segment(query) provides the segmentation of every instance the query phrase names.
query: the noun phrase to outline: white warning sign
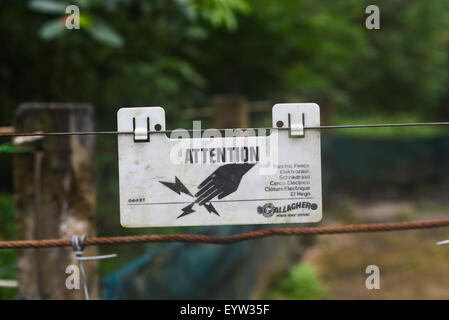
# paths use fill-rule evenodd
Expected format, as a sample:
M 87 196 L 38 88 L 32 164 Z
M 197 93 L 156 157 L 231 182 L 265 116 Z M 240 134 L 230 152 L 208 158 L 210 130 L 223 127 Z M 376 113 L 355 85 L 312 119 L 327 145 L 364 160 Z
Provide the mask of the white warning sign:
M 194 125 L 194 130 L 166 130 L 164 109 L 160 107 L 122 108 L 118 111 L 118 132 L 133 132 L 133 134 L 118 134 L 120 200 L 120 223 L 125 227 L 183 226 L 249 224 L 308 223 L 320 221 L 322 216 L 320 130 L 304 130 L 304 127 L 315 127 L 320 125 L 320 116 L 318 104 L 276 104 L 273 108 L 272 127 L 278 129 L 202 130 Z

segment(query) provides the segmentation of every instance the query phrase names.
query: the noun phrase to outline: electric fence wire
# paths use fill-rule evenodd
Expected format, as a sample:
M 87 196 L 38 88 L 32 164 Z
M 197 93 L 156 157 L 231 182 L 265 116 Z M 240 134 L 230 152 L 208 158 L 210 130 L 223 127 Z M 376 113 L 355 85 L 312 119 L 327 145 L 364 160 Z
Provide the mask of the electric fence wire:
M 366 224 L 358 224 L 338 226 L 305 227 L 289 228 L 277 228 L 265 229 L 228 236 L 219 236 L 184 234 L 147 235 L 104 237 L 93 237 L 85 239 L 85 245 L 97 245 L 160 242 L 175 242 L 221 244 L 227 244 L 272 236 L 326 235 L 332 234 L 355 233 L 378 232 L 397 231 L 417 229 L 434 228 L 449 226 L 449 219 L 439 219 L 437 220 L 419 221 L 388 223 Z M 40 248 L 72 246 L 72 239 L 47 239 L 45 240 L 26 240 L 0 241 L 0 249 L 27 248 Z M 355 128 L 374 128 L 397 127 L 428 126 L 444 126 L 449 125 L 449 122 L 428 122 L 424 123 L 405 123 L 383 124 L 341 125 L 304 127 L 305 130 L 346 129 Z M 18 133 L 12 132 L 0 133 L 0 137 L 35 136 L 54 136 L 81 135 L 134 134 L 133 131 L 126 132 L 112 131 L 98 131 L 96 132 L 38 132 Z M 219 129 L 219 131 L 254 130 L 289 130 L 292 128 L 286 127 L 278 128 L 243 128 Z M 181 132 L 179 128 L 175 130 L 170 130 L 150 131 L 149 134 Z M 204 129 L 180 129 L 189 132 L 202 132 L 207 131 Z

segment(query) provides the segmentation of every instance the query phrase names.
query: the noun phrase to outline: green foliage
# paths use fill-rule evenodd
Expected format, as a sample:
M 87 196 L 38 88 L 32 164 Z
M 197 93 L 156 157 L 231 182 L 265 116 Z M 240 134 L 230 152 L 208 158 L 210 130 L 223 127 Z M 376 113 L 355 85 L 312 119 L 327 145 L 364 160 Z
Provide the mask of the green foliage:
M 0 239 L 4 240 L 9 239 L 13 239 L 15 234 L 14 223 L 14 219 L 12 205 L 12 196 L 9 194 L 0 193 L 0 213 L 1 211 L 0 218 Z
M 225 26 L 229 30 L 234 30 L 238 27 L 237 19 L 235 14 L 236 12 L 245 13 L 245 14 L 250 12 L 250 7 L 248 3 L 244 0 L 193 0 L 188 3 L 190 7 L 195 12 L 199 13 L 205 20 L 209 22 L 214 26 L 218 27 L 221 26 Z
M 50 40 L 60 36 L 64 33 L 66 29 L 65 28 L 60 19 L 58 18 L 59 19 L 51 20 L 42 25 L 39 32 L 40 37 L 45 40 Z
M 355 66 L 360 70 L 348 88 L 353 94 L 352 102 L 370 110 L 379 110 L 390 112 L 414 112 L 423 117 L 431 118 L 439 106 L 440 100 L 447 86 L 448 50 L 447 46 L 448 14 L 448 5 L 446 1 L 433 1 L 405 0 L 389 1 L 383 0 L 377 2 L 381 9 L 381 30 L 375 32 L 365 31 L 365 35 L 371 52 Z
M 413 112 L 424 118 L 437 117 L 441 98 L 447 90 L 447 35 L 449 14 L 447 1 L 375 1 L 381 10 L 381 30 L 369 30 L 365 28 L 365 9 L 372 1 L 347 0 L 343 1 L 311 0 L 287 1 L 252 0 L 250 4 L 253 14 L 241 18 L 239 31 L 232 33 L 224 33 L 219 30 L 212 33 L 213 39 L 220 39 L 211 44 L 211 40 L 205 40 L 203 50 L 209 53 L 199 61 L 200 69 L 210 81 L 212 90 L 224 92 L 242 92 L 258 98 L 289 96 L 297 100 L 311 100 L 315 96 L 326 98 L 333 103 L 335 112 L 358 113 L 363 116 L 366 112 L 388 113 L 403 112 Z M 217 56 L 220 63 L 217 69 Z
M 92 38 L 100 42 L 116 47 L 120 47 L 123 45 L 123 41 L 122 37 L 107 24 L 99 19 L 95 19 L 95 21 L 87 28 L 87 32 L 92 36 Z
M 0 144 L 0 154 L 5 153 L 9 154 L 13 153 L 32 152 L 34 151 L 34 149 L 30 147 L 26 147 L 14 146 L 11 142 L 7 142 L 7 143 Z
M 12 204 L 12 196 L 9 194 L 0 193 L 0 241 L 5 240 L 13 240 L 15 237 L 15 228 Z M 0 279 L 9 279 L 13 280 L 16 279 L 16 272 L 17 250 L 0 250 Z M 14 299 L 17 294 L 17 288 L 0 288 L 0 300 L 5 299 Z
M 0 36 L 9 42 L 0 56 L 0 100 L 5 101 L 5 112 L 10 113 L 17 101 L 31 100 L 52 101 L 90 101 L 96 105 L 99 120 L 113 124 L 110 106 L 160 104 L 168 108 L 169 121 L 179 122 L 179 108 L 205 105 L 209 96 L 214 93 L 243 93 L 251 99 L 266 99 L 313 100 L 320 97 L 330 101 L 336 113 L 394 113 L 413 112 L 420 118 L 437 118 L 449 98 L 447 71 L 447 32 L 449 24 L 449 4 L 443 0 L 431 1 L 407 0 L 388 1 L 384 0 L 374 1 L 381 8 L 381 30 L 365 30 L 367 0 L 328 1 L 324 0 L 273 1 L 269 0 L 79 0 L 70 2 L 80 7 L 81 30 L 67 30 L 64 25 L 66 13 L 62 10 L 69 2 L 61 0 L 33 0 L 26 2 L 14 2 L 0 11 Z
M 150 4 L 146 1 L 121 1 L 119 0 L 109 1 L 78 0 L 73 2 L 80 8 L 80 27 L 86 30 L 91 37 L 101 43 L 115 47 L 122 47 L 124 43 L 122 36 L 112 27 L 101 18 L 100 14 L 107 10 L 113 12 L 138 5 L 143 12 L 151 12 L 158 4 Z M 178 0 L 174 1 L 180 12 L 186 18 L 192 21 L 198 21 L 199 16 L 215 27 L 225 27 L 230 30 L 235 30 L 237 27 L 237 22 L 236 13 L 247 13 L 249 10 L 249 4 L 244 0 Z M 29 7 L 33 10 L 48 14 L 58 14 L 59 18 L 44 23 L 40 30 L 40 35 L 43 40 L 51 40 L 59 38 L 70 31 L 65 28 L 66 8 L 69 4 L 67 1 L 50 0 L 30 0 Z
M 68 4 L 67 3 L 63 3 L 50 0 L 32 0 L 29 5 L 31 9 L 45 13 L 50 13 L 61 14 L 65 13 L 65 10 Z
M 297 300 L 320 299 L 325 298 L 328 294 L 328 289 L 323 286 L 318 277 L 313 267 L 306 264 L 302 264 L 294 266 L 287 275 L 276 282 L 268 294 L 266 299 L 293 299 Z
M 151 1 L 133 0 L 118 0 L 106 1 L 80 0 L 70 2 L 80 7 L 80 30 L 69 30 L 65 28 L 65 18 L 69 15 L 56 9 L 67 5 L 68 1 L 52 0 L 37 0 L 25 2 L 15 2 L 0 11 L 0 37 L 8 40 L 8 49 L 0 53 L 0 101 L 5 102 L 5 108 L 0 111 L 1 119 L 11 118 L 12 110 L 22 101 L 89 101 L 95 105 L 100 124 L 114 125 L 115 112 L 111 112 L 111 107 L 156 104 L 166 106 L 170 124 L 177 126 L 181 122 L 179 110 L 182 106 L 204 104 L 209 83 L 193 61 L 203 55 L 199 42 L 208 39 L 212 29 L 232 30 L 236 28 L 239 14 L 247 12 L 248 7 L 245 0 L 200 1 L 194 0 L 155 0 Z
M 88 34 L 94 39 L 101 43 L 115 47 L 121 47 L 123 44 L 123 39 L 113 28 L 103 21 L 98 16 L 90 14 L 92 9 L 100 6 L 101 8 L 106 7 L 107 3 L 103 1 L 78 0 L 74 2 L 79 6 L 80 12 L 80 28 L 86 29 Z M 45 40 L 51 40 L 59 38 L 69 32 L 65 25 L 66 20 L 66 9 L 70 4 L 66 2 L 60 2 L 56 0 L 31 0 L 29 4 L 30 9 L 49 14 L 58 14 L 59 17 L 46 22 L 41 26 L 39 33 L 40 37 Z

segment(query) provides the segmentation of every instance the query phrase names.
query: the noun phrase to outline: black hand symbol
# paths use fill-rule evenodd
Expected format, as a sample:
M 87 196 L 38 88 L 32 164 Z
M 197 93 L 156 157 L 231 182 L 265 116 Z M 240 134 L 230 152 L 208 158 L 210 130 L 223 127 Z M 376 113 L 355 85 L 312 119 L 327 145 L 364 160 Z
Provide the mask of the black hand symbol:
M 195 195 L 196 201 L 200 206 L 208 202 L 218 195 L 218 200 L 236 191 L 244 174 L 250 170 L 255 164 L 249 164 L 245 163 L 243 164 L 229 164 L 221 166 L 216 170 L 199 185 L 199 191 Z

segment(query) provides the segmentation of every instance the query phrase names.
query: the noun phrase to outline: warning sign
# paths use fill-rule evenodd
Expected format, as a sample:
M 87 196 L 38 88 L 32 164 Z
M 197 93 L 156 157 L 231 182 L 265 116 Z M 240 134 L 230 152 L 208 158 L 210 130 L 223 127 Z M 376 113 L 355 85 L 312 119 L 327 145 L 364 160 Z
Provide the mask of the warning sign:
M 273 130 L 259 129 L 237 130 L 166 130 L 164 109 L 160 107 L 123 108 L 118 111 L 118 132 L 134 132 L 134 134 L 118 134 L 121 225 L 127 227 L 216 225 L 290 223 L 308 223 L 320 221 L 322 216 L 320 134 L 319 130 L 304 130 L 304 127 L 320 126 L 319 107 L 315 104 L 276 104 L 273 109 Z

